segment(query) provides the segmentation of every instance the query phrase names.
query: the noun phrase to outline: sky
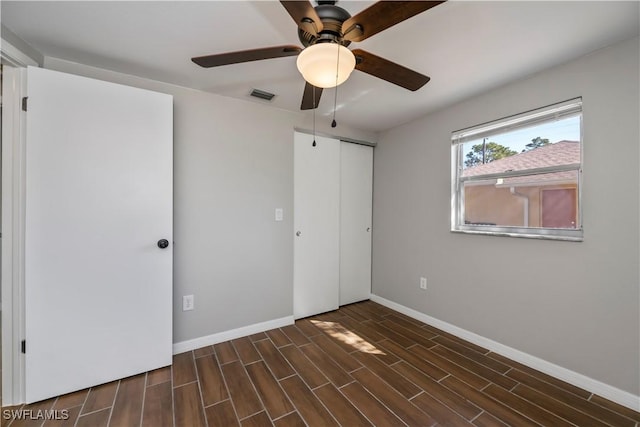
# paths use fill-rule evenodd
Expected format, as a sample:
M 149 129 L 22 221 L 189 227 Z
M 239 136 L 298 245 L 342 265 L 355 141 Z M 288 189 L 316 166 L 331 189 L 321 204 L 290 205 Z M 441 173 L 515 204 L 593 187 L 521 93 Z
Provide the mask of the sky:
M 495 142 L 501 145 L 506 146 L 519 153 L 525 149 L 525 145 L 538 136 L 544 139 L 548 139 L 552 143 L 567 140 L 580 141 L 580 115 L 576 116 L 520 129 L 502 134 L 489 137 L 487 142 Z M 470 150 L 473 145 L 482 143 L 482 139 L 471 141 L 464 144 L 463 159 Z

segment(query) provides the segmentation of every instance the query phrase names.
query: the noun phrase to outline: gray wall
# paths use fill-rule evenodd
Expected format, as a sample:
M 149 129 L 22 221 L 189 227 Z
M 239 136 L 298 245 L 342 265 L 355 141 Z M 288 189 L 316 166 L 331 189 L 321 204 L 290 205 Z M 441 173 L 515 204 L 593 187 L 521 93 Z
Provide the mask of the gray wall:
M 293 127 L 311 128 L 311 114 L 294 113 L 247 101 L 238 100 L 98 69 L 47 57 L 44 67 L 172 94 L 174 100 L 174 343 L 292 315 L 293 293 Z M 327 120 L 318 119 L 317 130 L 357 139 L 375 141 L 377 135 L 341 127 L 331 129 Z M 195 311 L 182 312 L 182 295 L 195 295 Z M 284 208 L 284 222 L 274 222 L 274 208 Z
M 375 153 L 373 263 L 373 293 L 436 318 L 634 394 L 640 395 L 639 238 L 639 41 L 633 39 L 458 104 L 387 132 L 381 136 Z M 451 131 L 536 108 L 578 96 L 583 96 L 584 150 L 584 239 L 582 243 L 456 234 L 450 232 Z M 420 275 L 428 277 L 429 289 L 425 292 L 418 289 Z

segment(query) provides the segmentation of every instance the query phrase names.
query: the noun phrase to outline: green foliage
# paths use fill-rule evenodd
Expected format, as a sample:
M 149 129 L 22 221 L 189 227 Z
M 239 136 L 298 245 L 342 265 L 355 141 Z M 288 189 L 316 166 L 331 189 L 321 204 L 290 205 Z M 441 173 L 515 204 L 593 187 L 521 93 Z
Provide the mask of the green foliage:
M 549 139 L 542 139 L 541 137 L 537 137 L 535 138 L 530 141 L 533 141 L 525 146 L 525 151 L 527 151 L 544 146 L 550 144 L 550 143 Z
M 472 146 L 472 150 L 466 154 L 465 167 L 472 167 L 478 165 L 483 164 L 483 149 L 484 151 L 484 163 L 489 163 L 496 160 L 517 154 L 517 152 L 505 146 L 493 142 L 489 142 L 485 144 L 477 144 Z

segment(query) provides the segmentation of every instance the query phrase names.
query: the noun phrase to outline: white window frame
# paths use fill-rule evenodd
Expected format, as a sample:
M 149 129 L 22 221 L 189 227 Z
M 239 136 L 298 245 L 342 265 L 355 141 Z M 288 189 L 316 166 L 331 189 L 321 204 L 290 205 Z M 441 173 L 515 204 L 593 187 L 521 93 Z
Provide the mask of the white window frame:
M 577 241 L 583 241 L 582 184 L 583 143 L 582 130 L 582 97 L 569 100 L 501 119 L 452 132 L 451 140 L 452 144 L 451 231 L 459 233 L 558 240 Z M 577 220 L 576 228 L 555 228 L 478 225 L 464 223 L 464 182 L 476 182 L 521 176 L 557 172 L 577 170 L 578 176 L 577 195 L 578 207 L 576 212 Z M 463 177 L 463 143 L 543 123 L 566 118 L 577 115 L 581 116 L 580 127 L 580 163 L 532 169 Z

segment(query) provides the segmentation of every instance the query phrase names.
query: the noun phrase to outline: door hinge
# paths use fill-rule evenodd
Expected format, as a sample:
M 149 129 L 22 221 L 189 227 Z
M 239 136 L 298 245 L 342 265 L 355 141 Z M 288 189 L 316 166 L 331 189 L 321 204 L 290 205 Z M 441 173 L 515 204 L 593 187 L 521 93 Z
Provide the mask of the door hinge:
M 23 97 L 22 100 L 22 110 L 26 112 L 27 110 L 27 101 L 28 97 Z
M 26 340 L 22 340 L 21 343 L 21 352 L 24 354 L 26 354 Z

